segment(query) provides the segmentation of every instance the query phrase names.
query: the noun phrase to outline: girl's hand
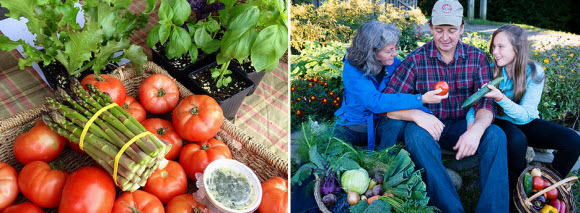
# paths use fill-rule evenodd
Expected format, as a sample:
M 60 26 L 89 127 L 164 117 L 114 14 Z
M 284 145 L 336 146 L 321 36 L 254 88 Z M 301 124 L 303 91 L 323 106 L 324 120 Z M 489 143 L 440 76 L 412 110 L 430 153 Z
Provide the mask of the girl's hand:
M 494 86 L 492 85 L 487 85 L 487 86 L 490 90 L 489 92 L 484 95 L 484 97 L 488 98 L 492 98 L 496 100 L 497 100 L 501 99 L 504 95 L 501 91 Z
M 430 104 L 437 104 L 441 102 L 444 99 L 448 98 L 449 94 L 449 93 L 446 94 L 442 96 L 437 94 L 442 93 L 442 89 L 438 89 L 430 91 L 429 91 L 422 95 L 422 103 L 425 104 L 425 103 Z

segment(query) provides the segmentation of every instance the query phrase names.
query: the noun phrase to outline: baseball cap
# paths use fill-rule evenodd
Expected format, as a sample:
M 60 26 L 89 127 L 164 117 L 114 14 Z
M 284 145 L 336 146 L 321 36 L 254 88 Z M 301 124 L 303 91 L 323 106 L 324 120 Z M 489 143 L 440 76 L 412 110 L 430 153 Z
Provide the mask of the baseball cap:
M 432 25 L 447 25 L 460 26 L 462 22 L 463 12 L 463 7 L 458 1 L 454 0 L 440 0 L 435 3 L 432 12 L 432 17 L 431 19 Z

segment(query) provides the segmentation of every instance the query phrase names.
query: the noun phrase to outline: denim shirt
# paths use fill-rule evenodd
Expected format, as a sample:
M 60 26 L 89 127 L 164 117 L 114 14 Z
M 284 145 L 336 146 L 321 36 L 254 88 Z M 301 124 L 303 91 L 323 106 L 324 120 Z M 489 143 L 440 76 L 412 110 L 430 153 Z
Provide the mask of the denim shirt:
M 336 125 L 350 125 L 367 124 L 367 129 L 369 149 L 374 149 L 374 135 L 375 135 L 373 122 L 375 118 L 380 118 L 380 113 L 409 109 L 416 109 L 423 108 L 422 110 L 429 112 L 427 108 L 423 107 L 421 94 L 404 94 L 400 93 L 394 94 L 381 93 L 386 87 L 389 82 L 392 75 L 396 68 L 401 62 L 399 59 L 395 58 L 394 62 L 391 66 L 386 66 L 384 70 L 386 72 L 381 82 L 377 82 L 377 79 L 371 75 L 364 75 L 363 71 L 350 64 L 346 59 L 343 59 L 344 63 L 343 71 L 342 75 L 343 83 L 345 89 L 341 107 L 335 113 L 336 119 Z
M 503 115 L 496 114 L 495 118 L 506 120 L 518 125 L 524 125 L 539 117 L 538 105 L 540 103 L 544 85 L 544 80 L 536 82 L 531 75 L 531 68 L 529 65 L 526 70 L 527 74 L 526 81 L 526 90 L 519 104 L 512 101 L 513 97 L 513 79 L 507 79 L 507 72 L 503 66 L 502 69 L 502 75 L 505 79 L 498 85 L 498 89 L 502 91 L 505 96 L 499 101 L 494 101 L 505 110 Z M 466 117 L 468 125 L 474 121 L 475 117 L 475 111 L 471 108 Z M 544 70 L 540 65 L 536 64 L 536 70 L 537 78 L 544 78 Z

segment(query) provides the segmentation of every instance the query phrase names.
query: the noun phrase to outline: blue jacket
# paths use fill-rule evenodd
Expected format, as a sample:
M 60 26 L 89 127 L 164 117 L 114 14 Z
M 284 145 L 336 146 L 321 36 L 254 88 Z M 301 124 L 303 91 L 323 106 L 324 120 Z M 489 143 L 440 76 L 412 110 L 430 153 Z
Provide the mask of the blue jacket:
M 380 118 L 380 113 L 409 109 L 420 109 L 426 112 L 430 112 L 427 108 L 423 107 L 421 94 L 404 94 L 400 93 L 394 94 L 381 93 L 386 87 L 389 82 L 392 75 L 396 67 L 402 62 L 396 57 L 393 64 L 385 67 L 385 75 L 379 84 L 374 76 L 369 75 L 365 76 L 363 72 L 351 64 L 345 59 L 343 59 L 344 63 L 343 71 L 342 75 L 343 83 L 345 89 L 341 107 L 334 113 L 337 118 L 336 125 L 348 125 L 367 124 L 368 146 L 369 150 L 374 149 L 375 134 L 373 122 L 375 118 Z

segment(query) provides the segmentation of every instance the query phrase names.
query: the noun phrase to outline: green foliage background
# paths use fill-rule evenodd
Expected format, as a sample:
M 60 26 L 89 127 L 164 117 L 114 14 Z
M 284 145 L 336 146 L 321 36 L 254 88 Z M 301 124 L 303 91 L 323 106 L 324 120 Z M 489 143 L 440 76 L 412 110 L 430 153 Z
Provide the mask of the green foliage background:
M 416 25 L 425 23 L 426 19 L 419 9 L 407 11 L 393 7 L 391 3 L 386 5 L 381 3 L 362 0 L 360 1 L 347 1 L 329 0 L 316 9 L 312 4 L 305 4 L 295 5 L 291 7 L 291 21 L 292 27 L 291 38 L 291 45 L 293 49 L 293 53 L 296 54 L 303 48 L 306 41 L 318 41 L 323 43 L 333 41 L 349 43 L 351 38 L 359 27 L 366 22 L 372 20 L 378 20 L 383 22 L 396 24 L 402 32 L 402 37 L 398 45 L 404 50 L 412 50 L 417 47 L 415 41 L 421 39 L 421 35 L 416 32 Z
M 556 1 L 548 0 L 487 0 L 487 20 L 502 22 L 526 24 L 542 28 L 569 32 L 580 33 L 580 13 L 578 13 L 580 6 L 575 0 L 560 0 Z M 437 0 L 422 0 L 417 3 L 422 12 L 426 15 L 430 16 L 434 4 Z M 468 0 L 458 0 L 464 8 L 464 17 L 467 17 L 468 6 Z M 480 1 L 475 1 L 474 14 L 476 18 L 479 17 L 479 13 Z

